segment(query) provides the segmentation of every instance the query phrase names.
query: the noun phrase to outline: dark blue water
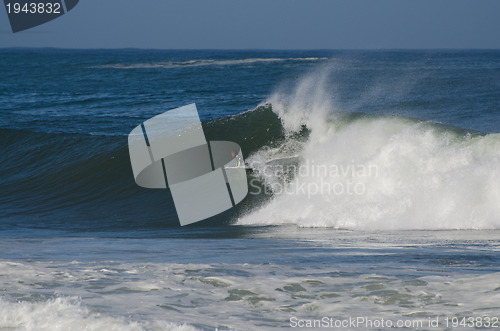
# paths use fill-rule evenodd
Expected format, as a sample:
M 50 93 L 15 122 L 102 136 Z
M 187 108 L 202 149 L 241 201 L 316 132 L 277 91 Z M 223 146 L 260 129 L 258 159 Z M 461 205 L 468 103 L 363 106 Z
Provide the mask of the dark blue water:
M 500 163 L 500 62 L 500 51 L 190 51 L 110 50 L 4 49 L 0 51 L 0 144 L 3 157 L 0 167 L 0 312 L 0 328 L 50 329 L 54 320 L 72 329 L 85 325 L 104 330 L 113 327 L 132 330 L 178 328 L 183 322 L 197 328 L 268 329 L 290 326 L 289 318 L 317 319 L 326 316 L 341 318 L 365 316 L 375 319 L 426 321 L 431 318 L 481 316 L 500 317 L 499 249 Z M 169 190 L 148 190 L 135 185 L 128 154 L 127 135 L 135 127 L 156 114 L 195 102 L 208 140 L 229 140 L 239 143 L 247 160 L 279 161 L 295 155 L 327 164 L 359 162 L 377 165 L 382 177 L 363 179 L 369 194 L 358 197 L 328 196 L 281 196 L 275 193 L 249 195 L 237 208 L 188 227 L 180 228 Z M 272 182 L 255 169 L 248 176 L 264 186 Z M 301 178 L 303 184 L 315 179 Z
M 168 193 L 164 195 L 137 188 L 133 181 L 128 160 L 126 136 L 138 123 L 169 109 L 195 102 L 207 129 L 207 139 L 231 139 L 240 144 L 248 155 L 281 139 L 279 128 L 268 133 L 269 125 L 279 126 L 273 113 L 248 115 L 253 122 L 240 116 L 230 129 L 220 120 L 255 108 L 277 89 L 286 90 L 307 73 L 315 70 L 330 72 L 326 89 L 336 109 L 341 111 L 404 116 L 427 120 L 484 133 L 500 132 L 499 110 L 500 54 L 496 51 L 460 51 L 366 52 L 326 51 L 260 52 L 101 50 L 1 50 L 0 113 L 1 142 L 5 160 L 0 169 L 2 192 L 0 203 L 5 218 L 0 226 L 10 229 L 20 226 L 31 229 L 63 230 L 76 227 L 78 231 L 115 230 L 125 227 L 133 231 L 153 227 L 175 226 L 176 220 L 170 203 L 156 209 L 159 201 L 169 200 Z M 149 215 L 140 215 L 136 208 L 130 208 L 130 199 L 141 200 L 148 205 Z M 248 144 L 247 134 L 259 136 Z M 141 223 L 138 218 L 148 220 Z

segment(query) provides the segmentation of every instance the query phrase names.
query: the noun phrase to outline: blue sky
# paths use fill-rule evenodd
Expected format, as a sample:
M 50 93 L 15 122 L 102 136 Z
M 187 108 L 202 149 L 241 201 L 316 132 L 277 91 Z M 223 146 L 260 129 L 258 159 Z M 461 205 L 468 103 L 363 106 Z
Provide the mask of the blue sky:
M 80 0 L 79 4 L 66 15 L 33 29 L 13 34 L 10 29 L 5 9 L 0 9 L 0 47 L 133 48 L 186 49 L 362 49 L 399 48 L 500 48 L 500 1 L 495 0 L 269 0 Z

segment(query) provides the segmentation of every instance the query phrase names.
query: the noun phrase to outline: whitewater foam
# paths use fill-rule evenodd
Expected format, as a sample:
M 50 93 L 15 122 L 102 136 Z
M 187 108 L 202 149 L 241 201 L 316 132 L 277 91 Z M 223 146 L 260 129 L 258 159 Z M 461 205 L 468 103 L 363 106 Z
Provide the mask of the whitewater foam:
M 202 59 L 193 60 L 177 61 L 154 62 L 150 63 L 120 64 L 110 64 L 95 66 L 92 68 L 102 68 L 125 69 L 135 69 L 158 68 L 170 69 L 173 68 L 182 68 L 208 66 L 222 66 L 245 65 L 251 65 L 261 63 L 270 63 L 292 61 L 299 61 L 303 62 L 314 61 L 319 61 L 329 59 L 324 57 L 306 57 L 302 58 L 250 58 L 226 60 Z
M 323 70 L 310 75 L 299 81 L 292 93 L 276 92 L 267 101 L 282 122 L 288 138 L 278 149 L 263 148 L 248 159 L 262 180 L 273 190 L 274 195 L 271 201 L 239 219 L 238 224 L 252 225 L 293 224 L 304 227 L 327 227 L 353 229 L 500 229 L 500 134 L 479 135 L 429 122 L 394 116 L 372 116 L 335 111 L 334 97 L 327 89 L 329 71 Z M 267 160 L 280 156 L 286 159 L 288 150 L 299 153 L 299 167 L 314 164 L 318 167 L 347 167 L 352 166 L 377 169 L 368 176 L 353 176 L 350 172 L 329 173 L 309 172 L 306 176 L 296 172 L 293 180 L 284 180 L 280 176 L 266 175 Z M 310 131 L 307 141 L 298 142 L 290 137 L 304 126 Z M 360 189 L 354 194 L 347 193 L 346 188 L 357 185 Z
M 30 302 L 24 301 L 10 302 L 0 298 L 0 328 L 5 329 L 50 331 L 85 330 L 98 330 L 115 331 L 127 330 L 131 331 L 154 330 L 183 331 L 196 331 L 194 327 L 185 324 L 179 325 L 162 321 L 154 321 L 144 322 L 128 321 L 125 318 L 108 316 L 92 310 L 83 305 L 80 297 L 57 297 L 46 301 Z
M 281 263 L 230 263 L 104 262 L 16 262 L 0 261 L 2 296 L 0 300 L 0 328 L 22 330 L 165 330 L 193 331 L 195 326 L 208 330 L 220 329 L 243 330 L 253 329 L 272 330 L 288 326 L 291 317 L 308 318 L 327 316 L 342 318 L 361 316 L 373 318 L 408 319 L 414 320 L 440 316 L 497 316 L 499 309 L 500 290 L 495 266 L 488 266 L 488 255 L 499 248 L 494 235 L 483 232 L 479 241 L 467 236 L 469 245 L 450 245 L 451 250 L 435 254 L 436 246 L 449 244 L 462 236 L 452 232 L 433 238 L 416 232 L 390 239 L 383 236 L 365 235 L 358 239 L 356 233 L 337 233 L 337 237 L 324 241 L 325 236 L 315 235 L 307 240 L 287 244 L 286 240 L 262 247 L 262 241 L 249 248 L 243 242 L 235 255 L 241 256 L 246 249 L 266 254 L 259 261 L 267 261 L 266 256 L 280 256 Z M 485 239 L 491 241 L 488 253 L 483 252 Z M 204 240 L 199 247 L 216 248 Z M 491 273 L 470 270 L 480 266 Z M 81 245 L 82 241 L 76 240 L 74 245 Z M 219 249 L 215 254 L 225 256 Z M 188 324 L 170 323 L 171 320 Z M 324 262 L 318 267 L 318 261 Z

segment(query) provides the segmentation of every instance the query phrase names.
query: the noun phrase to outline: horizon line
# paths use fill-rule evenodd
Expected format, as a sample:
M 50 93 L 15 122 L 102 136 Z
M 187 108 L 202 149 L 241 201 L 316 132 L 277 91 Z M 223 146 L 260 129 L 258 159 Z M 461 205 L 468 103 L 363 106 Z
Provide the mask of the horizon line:
M 110 48 L 81 48 L 59 47 L 54 47 L 50 46 L 44 47 L 36 47 L 14 46 L 12 47 L 0 47 L 0 50 L 22 50 L 24 49 L 39 50 L 95 50 L 109 51 L 116 50 L 137 50 L 160 51 L 498 51 L 500 48 L 449 48 L 445 47 L 441 48 L 148 48 L 132 47 Z

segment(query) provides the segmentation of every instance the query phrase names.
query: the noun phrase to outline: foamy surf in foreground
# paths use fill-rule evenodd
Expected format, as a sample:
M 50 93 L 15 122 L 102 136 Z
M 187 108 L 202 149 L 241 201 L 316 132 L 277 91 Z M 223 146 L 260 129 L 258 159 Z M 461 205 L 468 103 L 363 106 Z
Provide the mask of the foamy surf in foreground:
M 297 233 L 296 228 L 285 226 L 252 234 L 252 240 L 235 239 L 213 240 L 160 239 L 154 240 L 72 238 L 46 241 L 25 239 L 0 243 L 3 250 L 14 244 L 23 246 L 19 255 L 24 256 L 26 251 L 59 252 L 64 247 L 67 255 L 50 262 L 22 260 L 0 262 L 0 328 L 22 330 L 216 330 L 269 330 L 290 327 L 293 319 L 320 319 L 324 316 L 337 319 L 362 317 L 374 320 L 384 319 L 393 321 L 404 320 L 408 323 L 427 323 L 429 318 L 440 318 L 442 330 L 445 317 L 481 316 L 498 317 L 500 297 L 499 271 L 497 267 L 498 231 L 421 231 L 365 233 L 354 231 L 303 229 Z M 179 250 L 179 244 L 189 246 L 189 250 Z M 100 260 L 101 253 L 114 260 Z M 83 253 L 79 262 L 71 259 Z M 168 260 L 187 261 L 179 264 Z
M 290 223 L 305 227 L 329 227 L 351 229 L 500 229 L 500 134 L 481 135 L 433 123 L 392 116 L 372 116 L 336 112 L 331 97 L 325 90 L 326 73 L 317 75 L 312 75 L 301 80 L 291 95 L 276 93 L 268 100 L 273 110 L 280 118 L 289 138 L 276 148 L 265 148 L 253 154 L 248 160 L 273 195 L 271 201 L 239 219 L 237 224 L 248 225 L 269 225 Z M 298 165 L 269 165 L 268 159 L 284 159 L 297 155 L 298 150 Z M 293 134 L 299 131 L 305 126 L 311 132 L 305 141 L 293 140 Z M 282 173 L 296 174 L 283 179 Z

